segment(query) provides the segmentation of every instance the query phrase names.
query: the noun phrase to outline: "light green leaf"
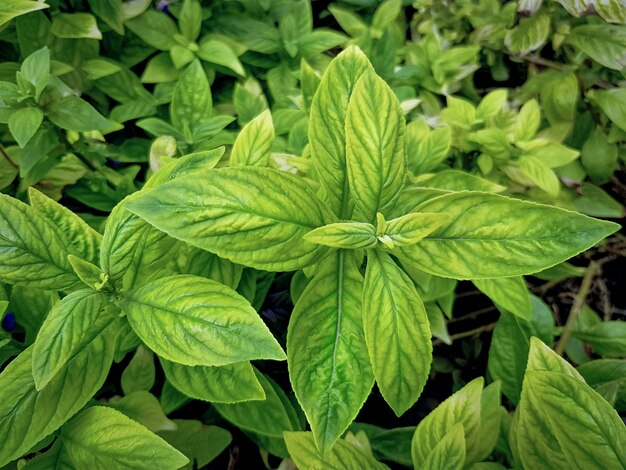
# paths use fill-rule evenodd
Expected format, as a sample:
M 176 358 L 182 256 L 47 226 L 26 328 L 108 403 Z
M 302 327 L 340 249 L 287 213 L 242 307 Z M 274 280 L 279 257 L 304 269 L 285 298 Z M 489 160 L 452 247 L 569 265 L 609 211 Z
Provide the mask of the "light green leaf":
M 475 462 L 476 444 L 479 438 L 481 394 L 483 386 L 483 378 L 476 378 L 443 402 L 420 422 L 415 431 L 412 442 L 412 459 L 415 468 L 421 468 L 442 439 L 451 431 L 457 423 L 462 423 L 467 451 L 465 465 Z
M 413 179 L 414 184 L 421 187 L 437 189 L 442 189 L 450 191 L 478 191 L 499 193 L 505 191 L 506 187 L 500 185 L 493 182 L 465 172 L 458 170 L 454 170 L 450 169 L 437 172 L 433 174 L 427 174 L 421 175 Z M 412 207 L 417 207 L 417 204 Z
M 161 359 L 161 363 L 168 381 L 181 392 L 192 398 L 217 403 L 232 403 L 253 400 L 263 400 L 265 396 L 263 389 L 255 375 L 254 370 L 249 362 L 234 363 L 217 367 L 207 366 L 200 366 L 190 367 Z
M 452 135 L 451 128 L 447 126 L 432 130 L 429 130 L 423 135 L 419 132 L 417 126 L 412 123 L 406 126 L 406 147 L 407 163 L 409 167 L 414 174 L 420 174 L 428 172 L 444 161 L 449 153 L 452 141 Z
M 146 391 L 135 391 L 120 399 L 111 401 L 111 404 L 114 409 L 123 413 L 130 418 L 138 422 L 153 432 L 157 432 L 163 430 L 176 430 L 176 424 L 168 419 L 165 415 L 158 400 L 151 394 Z
M 8 122 L 9 128 L 10 131 L 20 147 L 24 147 L 30 140 L 39 128 L 43 120 L 44 114 L 39 108 L 31 107 L 26 107 L 14 111 L 10 114 Z
M 207 426 L 200 421 L 192 420 L 182 420 L 178 419 L 173 421 L 178 428 L 174 431 L 162 431 L 158 434 L 174 447 L 183 453 L 190 459 L 190 463 L 183 468 L 186 470 L 191 470 L 194 468 L 203 468 L 227 448 L 232 440 L 232 436 L 228 431 L 216 426 Z M 192 466 L 195 460 L 197 467 Z
M 508 89 L 494 89 L 482 98 L 476 110 L 476 119 L 485 121 L 484 120 L 495 116 L 501 112 L 505 107 L 507 103 L 508 93 Z
M 206 74 L 199 61 L 197 60 L 190 64 L 175 86 L 170 107 L 170 112 L 172 123 L 176 128 L 184 134 L 188 131 L 190 132 L 198 122 L 203 120 L 208 119 L 212 116 L 212 97 L 208 80 Z
M 626 66 L 626 26 L 620 25 L 610 25 L 598 24 L 592 25 L 588 24 L 575 27 L 565 39 L 565 43 L 575 46 L 596 61 L 605 67 L 618 71 L 623 70 Z
M 337 248 L 359 249 L 360 248 L 373 248 L 377 243 L 375 227 L 369 223 L 357 222 L 340 222 L 338 223 L 328 224 L 313 230 L 305 235 L 304 239 L 310 242 L 326 246 Z
M 149 391 L 154 386 L 155 380 L 154 354 L 149 349 L 142 345 L 140 345 L 121 375 L 121 386 L 125 396 L 137 391 Z
M 20 0 L 5 0 L 0 6 L 0 27 L 3 26 L 14 18 L 18 16 L 26 14 L 30 12 L 49 8 L 49 5 L 42 1 Z
M 125 209 L 124 203 L 120 203 L 113 210 L 107 220 L 100 253 L 100 266 L 109 276 L 110 280 L 116 287 L 128 289 L 163 276 L 163 272 L 171 261 L 172 251 L 176 241 Z
M 541 122 L 541 112 L 538 101 L 532 98 L 524 103 L 515 119 L 514 130 L 514 134 L 516 142 L 523 141 L 530 141 L 535 135 Z
M 398 100 L 385 81 L 370 70 L 363 73 L 355 86 L 348 105 L 345 124 L 346 140 L 346 159 L 348 171 L 348 178 L 351 194 L 354 200 L 357 217 L 361 217 L 363 221 L 373 223 L 377 212 L 387 213 L 394 205 L 404 184 L 406 157 L 404 153 L 404 119 Z
M 67 258 L 68 254 L 72 253 L 70 243 L 62 232 L 51 222 L 38 214 L 29 206 L 7 195 L 0 194 L 0 280 L 9 284 L 26 283 L 32 287 L 55 290 L 70 290 L 81 282 L 74 273 Z
M 97 25 L 96 19 L 93 15 L 86 13 L 62 13 L 53 17 L 51 29 L 52 34 L 60 38 L 81 39 L 81 38 L 92 39 L 102 39 L 102 34 Z
M 363 279 L 350 252 L 340 250 L 325 260 L 316 276 L 311 280 L 299 298 L 291 317 L 288 329 L 287 343 L 289 374 L 294 391 L 311 425 L 317 446 L 323 454 L 329 451 L 335 442 L 353 420 L 369 394 L 374 382 L 363 332 L 361 306 Z
M 626 5 L 620 0 L 594 0 L 594 8 L 602 18 L 608 22 L 626 24 Z
M 617 413 L 603 398 L 589 387 L 574 369 L 539 340 L 532 338 L 528 365 L 524 379 L 518 419 L 517 446 L 524 468 L 544 468 L 546 462 L 551 462 L 551 467 L 580 469 L 589 468 L 621 468 L 626 466 L 626 449 L 623 445 L 626 440 L 626 427 Z M 542 432 L 543 439 L 536 439 L 537 432 Z
M 109 128 L 113 125 L 87 102 L 75 96 L 71 95 L 60 99 L 52 101 L 48 106 L 46 110 L 48 119 L 54 124 L 64 129 L 79 132 L 85 132 L 95 130 L 104 130 Z
M 167 51 L 176 44 L 174 37 L 177 33 L 177 28 L 174 22 L 166 13 L 160 12 L 155 9 L 147 9 L 144 13 L 129 20 L 125 24 L 128 28 L 150 46 L 163 51 Z
M 202 59 L 208 62 L 225 67 L 231 70 L 242 77 L 246 75 L 245 71 L 235 52 L 226 44 L 222 41 L 210 39 L 202 42 L 197 55 Z
M 64 427 L 60 437 L 69 458 L 77 468 L 89 468 L 95 470 L 107 470 L 113 468 L 127 468 L 151 470 L 155 468 L 178 468 L 188 463 L 189 459 L 158 436 L 120 412 L 110 408 L 99 406 L 95 406 L 87 409 L 78 415 L 69 425 Z
M 28 191 L 29 200 L 34 211 L 40 214 L 56 225 L 70 240 L 70 241 L 82 258 L 91 262 L 97 262 L 102 236 L 91 227 L 80 217 L 70 210 L 33 188 L 29 188 Z
M 459 279 L 474 279 L 515 276 L 533 273 L 557 264 L 583 251 L 617 230 L 619 226 L 610 222 L 596 220 L 580 214 L 548 206 L 513 199 L 498 195 L 474 192 L 457 192 L 432 199 L 423 203 L 417 208 L 417 212 L 443 213 L 450 217 L 450 222 L 437 229 L 417 244 L 399 249 L 397 254 L 402 260 L 432 274 Z M 571 233 L 576 233 L 577 237 L 571 237 Z
M 309 121 L 309 138 L 312 161 L 326 194 L 326 198 L 332 210 L 339 218 L 347 220 L 351 218 L 353 207 L 349 194 L 346 161 L 346 135 L 345 126 L 348 103 L 353 90 L 359 78 L 365 70 L 371 67 L 365 55 L 357 47 L 349 47 L 331 62 L 323 76 L 312 103 Z
M 445 223 L 448 219 L 445 214 L 431 214 L 430 213 L 412 213 L 387 221 L 379 222 L 379 231 L 378 238 L 385 247 L 389 248 L 409 246 L 416 243 Z
M 522 160 L 528 156 L 540 161 L 541 163 L 550 168 L 558 168 L 566 165 L 574 161 L 579 155 L 578 151 L 561 144 L 545 141 L 537 140 L 528 143 L 527 145 L 523 145 L 523 153 L 521 158 Z
M 300 468 L 314 468 L 334 470 L 360 470 L 367 469 L 378 470 L 388 468 L 379 462 L 355 445 L 344 440 L 339 440 L 334 447 L 326 452 L 321 452 L 316 446 L 316 442 L 312 433 L 308 432 L 285 432 L 284 435 L 289 453 L 295 464 Z
M 200 176 L 181 178 L 163 185 L 127 202 L 126 207 L 159 229 L 177 238 L 237 263 L 263 270 L 286 271 L 298 269 L 318 261 L 327 249 L 301 239 L 306 233 L 330 221 L 329 211 L 302 179 L 273 169 L 253 167 L 222 168 L 205 172 Z M 274 188 L 271 192 L 266 190 L 268 186 Z
M 427 314 L 411 280 L 384 251 L 377 250 L 369 251 L 363 291 L 363 326 L 368 352 L 378 387 L 386 401 L 398 416 L 402 414 L 413 405 L 418 398 L 428 378 L 432 356 L 431 334 Z
M 452 426 L 450 430 L 430 452 L 425 461 L 419 466 L 414 464 L 414 469 L 433 470 L 459 470 L 463 469 L 466 456 L 466 448 L 463 424 L 458 422 Z
M 556 174 L 545 164 L 539 159 L 530 155 L 525 155 L 517 161 L 518 165 L 522 172 L 536 185 L 551 196 L 558 196 L 560 189 L 560 181 Z
M 96 80 L 119 72 L 122 68 L 120 64 L 112 60 L 105 58 L 94 59 L 88 60 L 81 64 L 81 68 L 87 75 L 90 80 Z
M 74 271 L 84 284 L 92 288 L 93 290 L 98 291 L 102 290 L 107 283 L 109 278 L 107 274 L 91 263 L 73 255 L 69 255 L 68 259 Z
M 447 96 L 447 107 L 442 111 L 441 116 L 444 121 L 450 125 L 469 130 L 476 119 L 476 108 L 468 101 L 464 99 L 451 96 Z
M 542 82 L 539 91 L 540 95 L 541 109 L 550 124 L 554 125 L 563 122 L 573 122 L 575 117 L 576 107 L 578 99 L 580 95 L 578 80 L 576 74 L 569 72 L 548 72 L 544 82 Z
M 504 44 L 511 53 L 518 55 L 525 55 L 540 48 L 547 41 L 550 31 L 550 16 L 547 14 L 537 14 L 520 20 L 519 25 L 507 32 L 504 40 Z
M 126 294 L 123 303 L 123 310 L 136 333 L 154 352 L 166 359 L 182 364 L 192 366 L 200 365 L 215 366 L 254 359 L 285 360 L 285 354 L 258 315 L 245 299 L 231 289 L 214 281 L 190 275 L 175 275 L 156 280 Z
M 245 125 L 235 141 L 230 158 L 230 166 L 266 166 L 269 160 L 271 148 L 275 138 L 274 128 L 271 114 L 269 110 L 265 110 L 261 114 Z
M 592 90 L 588 92 L 587 96 L 599 106 L 612 122 L 622 130 L 626 132 L 626 89 L 622 88 L 618 88 L 610 90 Z
M 113 341 L 100 336 L 86 349 L 73 358 L 61 372 L 41 391 L 36 390 L 32 374 L 33 347 L 28 348 L 9 364 L 0 375 L 0 440 L 3 444 L 0 448 L 0 465 L 4 465 L 28 452 L 32 447 L 57 429 L 83 407 L 93 396 L 102 385 L 107 377 L 113 356 Z
M 514 277 L 473 280 L 475 286 L 492 300 L 496 304 L 506 310 L 523 319 L 528 320 L 532 319 L 532 311 L 531 298 L 523 278 L 520 276 Z
M 199 151 L 181 157 L 170 163 L 166 164 L 146 182 L 145 188 L 153 188 L 167 182 L 183 176 L 191 175 L 204 170 L 208 170 L 214 168 L 219 162 L 224 153 L 224 146 L 219 148 L 206 151 Z
M 88 289 L 84 289 L 71 293 L 53 307 L 43 323 L 35 341 L 33 351 L 33 375 L 37 390 L 41 390 L 78 354 L 84 350 L 110 326 L 114 332 L 119 323 L 114 323 L 115 319 L 114 312 L 103 310 L 107 303 L 106 296 Z

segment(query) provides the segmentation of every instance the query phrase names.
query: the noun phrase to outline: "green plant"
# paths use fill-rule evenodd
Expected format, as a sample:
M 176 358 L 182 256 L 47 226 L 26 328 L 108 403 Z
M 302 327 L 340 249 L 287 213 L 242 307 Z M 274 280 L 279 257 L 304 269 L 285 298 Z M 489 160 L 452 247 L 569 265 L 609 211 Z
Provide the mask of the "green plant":
M 626 411 L 624 322 L 610 271 L 620 268 L 626 248 L 619 224 L 589 217 L 620 218 L 625 135 L 623 46 L 624 12 L 620 2 L 593 2 L 593 11 L 581 11 L 575 2 L 415 1 L 342 0 L 324 9 L 307 1 L 265 0 L 147 2 L 50 0 L 46 2 L 8 0 L 0 9 L 0 314 L 0 468 L 258 468 L 399 468 L 624 468 L 626 431 L 619 413 Z

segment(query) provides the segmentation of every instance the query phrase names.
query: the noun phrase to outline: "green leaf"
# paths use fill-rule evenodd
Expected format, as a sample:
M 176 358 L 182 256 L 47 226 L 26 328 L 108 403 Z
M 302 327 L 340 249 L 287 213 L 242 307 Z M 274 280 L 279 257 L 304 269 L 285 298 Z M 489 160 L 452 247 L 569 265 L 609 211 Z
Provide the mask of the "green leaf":
M 124 28 L 123 23 L 125 19 L 123 15 L 123 5 L 122 0 L 88 0 L 91 11 L 113 29 L 117 34 L 124 35 Z
M 529 178 L 531 182 L 550 195 L 555 197 L 558 196 L 560 189 L 560 182 L 556 174 L 546 165 L 540 160 L 532 156 L 528 155 L 519 159 L 517 163 L 522 172 Z
M 298 269 L 318 261 L 326 249 L 302 239 L 305 234 L 330 220 L 329 211 L 301 178 L 268 168 L 248 167 L 222 168 L 204 172 L 201 178 L 196 176 L 177 179 L 128 201 L 126 207 L 159 229 L 174 237 L 237 263 L 263 270 L 286 271 Z M 274 189 L 267 192 L 268 186 Z
M 580 95 L 578 80 L 576 75 L 571 72 L 548 72 L 546 76 L 545 82 L 542 82 L 539 90 L 540 94 L 540 100 L 543 113 L 551 125 L 563 122 L 573 122 L 575 115 L 577 102 Z
M 587 93 L 587 96 L 599 106 L 612 122 L 622 130 L 626 132 L 626 90 L 622 88 L 618 88 L 610 90 L 592 90 Z
M 379 228 L 377 233 L 379 241 L 389 249 L 396 247 L 410 246 L 416 243 L 445 223 L 448 219 L 445 214 L 411 213 L 388 221 L 384 221 L 379 213 L 378 222 Z
M 269 110 L 265 110 L 261 114 L 245 125 L 235 141 L 230 158 L 230 166 L 267 166 L 270 156 L 271 148 L 275 138 L 274 128 L 271 114 Z
M 527 370 L 525 374 L 519 411 L 517 438 L 517 447 L 524 467 L 541 468 L 547 462 L 556 467 L 577 468 L 621 468 L 626 466 L 626 450 L 623 445 L 626 440 L 626 427 L 617 413 L 599 394 L 591 389 L 574 369 L 539 340 L 532 337 Z M 543 439 L 536 439 L 539 431 Z
M 416 136 L 416 126 L 408 124 L 406 128 L 406 153 L 409 167 L 414 174 L 420 174 L 428 172 L 444 161 L 447 157 L 451 148 L 452 138 L 451 128 L 447 126 L 429 131 L 424 135 Z
M 602 184 L 608 182 L 616 169 L 618 165 L 618 146 L 614 143 L 610 143 L 606 134 L 600 127 L 596 127 L 585 142 L 581 150 L 581 162 L 587 174 L 592 181 L 597 184 Z
M 70 239 L 70 241 L 82 258 L 88 261 L 97 262 L 102 236 L 91 227 L 80 217 L 70 210 L 33 188 L 29 188 L 28 191 L 29 200 L 34 211 L 40 214 L 53 223 Z
M 35 341 L 33 351 L 33 375 L 37 390 L 41 390 L 75 357 L 84 350 L 109 327 L 114 331 L 119 327 L 119 323 L 115 323 L 114 312 L 103 310 L 107 304 L 107 296 L 87 289 L 83 289 L 70 294 L 53 307 L 43 323 Z
M 100 253 L 100 266 L 109 276 L 111 282 L 119 288 L 127 289 L 163 276 L 163 271 L 172 260 L 171 251 L 176 242 L 132 213 L 126 210 L 122 202 L 114 208 L 107 220 Z
M 357 81 L 366 69 L 371 67 L 365 55 L 357 47 L 350 47 L 340 54 L 330 63 L 323 76 L 312 103 L 309 121 L 309 138 L 312 161 L 326 194 L 326 198 L 333 212 L 341 219 L 350 219 L 352 214 L 352 204 L 350 200 L 346 162 L 346 137 L 345 124 L 349 100 Z
M 170 112 L 172 123 L 176 128 L 184 134 L 187 131 L 191 131 L 197 123 L 212 116 L 212 97 L 207 76 L 199 61 L 196 60 L 190 64 L 175 86 L 170 107 Z
M 37 213 L 29 206 L 7 195 L 0 194 L 0 280 L 9 284 L 26 283 L 32 287 L 55 290 L 70 290 L 81 282 L 75 275 L 66 256 L 73 252 L 65 235 L 54 224 Z
M 302 426 L 299 422 L 296 410 L 285 393 L 273 380 L 253 369 L 257 382 L 257 387 L 260 385 L 266 398 L 236 403 L 218 403 L 214 405 L 217 411 L 227 420 L 246 431 L 282 440 L 283 432 L 288 431 L 300 430 Z
M 116 73 L 123 69 L 121 67 L 117 62 L 103 58 L 102 58 L 88 60 L 81 64 L 81 68 L 87 75 L 90 80 L 96 80 Z
M 432 356 L 431 333 L 426 312 L 412 281 L 395 263 L 386 253 L 380 250 L 368 251 L 368 258 L 363 291 L 363 326 L 367 347 L 375 378 L 382 395 L 398 417 L 411 407 L 419 397 L 428 378 Z
M 224 153 L 224 146 L 219 148 L 206 151 L 195 152 L 181 157 L 169 164 L 165 164 L 161 169 L 146 182 L 145 188 L 153 188 L 159 185 L 183 176 L 191 175 L 204 170 L 208 170 L 214 168 L 219 162 Z
M 626 26 L 608 25 L 603 24 L 591 25 L 576 26 L 565 39 L 565 44 L 569 44 L 574 46 L 581 50 L 591 58 L 605 67 L 618 71 L 623 70 L 626 64 Z
M 201 4 L 196 0 L 185 0 L 180 11 L 179 18 L 179 27 L 182 34 L 190 41 L 196 41 L 200 33 L 203 16 Z
M 626 4 L 625 4 L 619 0 L 594 0 L 593 4 L 594 8 L 602 18 L 611 23 L 619 23 L 626 24 Z
M 503 409 L 501 406 L 501 383 L 498 381 L 491 383 L 483 389 L 481 396 L 480 438 L 476 444 L 477 448 L 475 456 L 477 460 L 487 459 L 493 452 L 497 445 L 501 430 L 501 421 Z
M 192 366 L 200 365 L 215 366 L 253 359 L 285 360 L 285 354 L 255 311 L 241 296 L 231 289 L 214 281 L 190 275 L 175 275 L 156 280 L 126 294 L 123 303 L 123 308 L 133 329 L 146 345 L 163 358 L 182 364 Z
M 508 93 L 508 89 L 494 89 L 482 98 L 476 110 L 476 118 L 483 121 L 486 119 L 494 117 L 504 109 L 507 103 Z
M 465 442 L 467 446 L 467 452 L 465 463 L 467 465 L 475 461 L 472 453 L 476 452 L 476 444 L 479 438 L 481 393 L 483 386 L 483 379 L 478 377 L 443 402 L 420 422 L 415 431 L 412 442 L 412 459 L 415 468 L 421 468 L 442 439 L 451 431 L 457 423 L 461 423 L 464 431 Z
M 96 19 L 93 15 L 86 13 L 61 13 L 53 18 L 51 29 L 52 34 L 60 38 L 81 39 L 81 38 L 92 39 L 102 39 L 102 34 L 97 25 Z
M 626 408 L 626 360 L 614 359 L 599 359 L 587 362 L 578 367 L 577 370 L 584 379 L 587 384 L 592 387 L 610 403 L 612 398 L 614 402 L 614 407 L 619 411 L 624 411 Z
M 149 391 L 155 385 L 155 376 L 154 355 L 149 349 L 142 345 L 140 345 L 121 375 L 121 386 L 125 396 L 137 391 Z
M 146 391 L 135 391 L 120 399 L 111 400 L 111 407 L 122 413 L 146 427 L 153 432 L 157 432 L 163 430 L 175 430 L 177 425 L 166 417 L 156 397 Z
M 513 277 L 490 279 L 473 280 L 474 285 L 482 292 L 490 298 L 493 302 L 509 312 L 514 314 L 525 320 L 531 320 L 533 311 L 531 303 L 531 298 L 523 278 L 519 277 Z
M 30 140 L 39 128 L 43 120 L 44 114 L 39 108 L 31 107 L 25 107 L 12 112 L 8 120 L 9 130 L 21 148 L 24 147 Z
M 337 248 L 359 249 L 360 248 L 371 248 L 375 247 L 377 243 L 375 227 L 369 223 L 357 222 L 340 222 L 322 226 L 315 229 L 305 235 L 304 239 L 310 242 L 326 246 Z
M 178 419 L 174 421 L 178 429 L 172 431 L 162 431 L 158 434 L 169 443 L 188 457 L 191 463 L 184 467 L 185 470 L 191 470 L 194 468 L 203 468 L 227 448 L 232 440 L 231 434 L 227 431 L 216 426 L 206 426 L 202 422 L 194 420 L 182 420 Z M 197 467 L 192 466 L 195 461 Z
M 523 152 L 520 160 L 522 160 L 529 156 L 539 161 L 544 165 L 550 168 L 558 168 L 566 165 L 574 161 L 579 156 L 579 152 L 564 145 L 546 141 L 536 140 L 523 145 Z
M 363 332 L 361 306 L 363 279 L 350 252 L 340 250 L 325 260 L 316 276 L 311 280 L 298 300 L 291 317 L 287 337 L 288 364 L 291 382 L 295 393 L 311 425 L 317 446 L 324 455 L 328 451 L 353 420 L 369 394 L 374 382 Z
M 68 258 L 73 270 L 83 283 L 95 290 L 100 292 L 107 283 L 109 278 L 107 274 L 91 263 L 73 255 L 69 255 Z
M 535 135 L 541 122 L 541 111 L 537 100 L 532 99 L 525 102 L 521 108 L 516 118 L 514 126 L 514 134 L 516 142 L 523 141 L 530 141 Z
M 458 170 L 454 170 L 450 169 L 437 172 L 433 174 L 427 174 L 421 175 L 413 179 L 414 184 L 420 187 L 449 190 L 447 191 L 462 191 L 466 190 L 471 191 L 494 192 L 497 193 L 505 191 L 506 187 L 497 184 L 493 182 L 465 172 Z M 417 207 L 419 203 L 412 206 Z
M 77 468 L 88 468 L 96 470 L 115 468 L 129 468 L 150 470 L 156 467 L 167 468 L 178 468 L 188 463 L 189 459 L 158 436 L 120 412 L 110 408 L 99 406 L 93 406 L 80 413 L 69 425 L 64 427 L 60 436 L 69 458 Z
M 573 336 L 592 346 L 595 352 L 604 357 L 622 357 L 626 356 L 626 322 L 622 321 L 604 321 L 587 328 L 574 331 Z
M 4 444 L 0 448 L 0 465 L 4 465 L 28 452 L 31 448 L 57 429 L 83 407 L 93 396 L 102 385 L 107 377 L 113 356 L 113 343 L 112 338 L 99 337 L 86 349 L 73 358 L 61 372 L 45 387 L 40 391 L 36 390 L 32 374 L 33 347 L 28 348 L 9 364 L 0 375 L 0 441 Z
M 547 14 L 537 14 L 529 17 L 521 19 L 519 25 L 507 32 L 504 40 L 504 44 L 510 52 L 516 55 L 525 55 L 540 48 L 547 41 L 550 31 L 550 16 Z
M 217 403 L 232 403 L 253 400 L 263 400 L 265 396 L 264 392 L 255 375 L 254 370 L 249 362 L 243 362 L 225 365 L 217 367 L 211 366 L 198 366 L 192 367 L 186 366 L 161 359 L 161 363 L 168 381 L 181 392 L 192 398 Z
M 498 195 L 474 192 L 457 192 L 432 199 L 423 203 L 417 208 L 417 212 L 441 213 L 449 215 L 450 222 L 437 229 L 416 245 L 399 249 L 397 254 L 402 260 L 432 274 L 459 279 L 476 279 L 515 276 L 533 273 L 557 264 L 589 248 L 616 230 L 618 226 L 612 223 L 598 220 L 576 213 L 552 207 L 513 199 Z
M 60 99 L 52 101 L 48 106 L 46 110 L 48 119 L 54 124 L 63 129 L 79 132 L 85 132 L 95 130 L 104 130 L 109 128 L 113 125 L 87 102 L 75 96 L 71 95 Z
M 155 9 L 149 9 L 140 15 L 129 20 L 125 23 L 127 27 L 147 44 L 157 49 L 164 51 L 170 50 L 176 43 L 173 37 L 177 34 L 177 28 L 175 23 L 166 13 L 160 12 Z
M 463 424 L 458 422 L 452 426 L 450 430 L 430 452 L 425 461 L 419 466 L 414 464 L 414 469 L 435 470 L 459 470 L 463 469 L 466 456 L 466 448 Z
M 469 130 L 473 125 L 476 118 L 476 108 L 468 101 L 464 99 L 451 96 L 447 96 L 447 107 L 442 111 L 441 116 L 444 121 L 450 125 Z
M 0 6 L 0 27 L 3 26 L 14 18 L 28 13 L 34 11 L 45 9 L 50 7 L 45 2 L 41 1 L 19 0 L 5 0 Z
M 398 100 L 385 81 L 370 70 L 362 74 L 353 90 L 348 106 L 345 123 L 346 141 L 346 158 L 350 191 L 355 203 L 355 211 L 363 221 L 373 223 L 377 212 L 387 213 L 394 205 L 404 184 L 406 157 L 404 153 L 404 119 Z
M 343 469 L 341 470 L 383 469 L 388 468 L 366 453 L 360 448 L 344 440 L 339 440 L 334 447 L 326 452 L 318 450 L 313 434 L 309 432 L 285 432 L 284 435 L 288 450 L 291 457 L 298 468 Z
M 244 69 L 236 54 L 228 45 L 221 41 L 212 39 L 210 40 L 202 41 L 197 55 L 202 59 L 213 64 L 219 65 L 231 70 L 240 76 L 245 76 L 246 74 Z

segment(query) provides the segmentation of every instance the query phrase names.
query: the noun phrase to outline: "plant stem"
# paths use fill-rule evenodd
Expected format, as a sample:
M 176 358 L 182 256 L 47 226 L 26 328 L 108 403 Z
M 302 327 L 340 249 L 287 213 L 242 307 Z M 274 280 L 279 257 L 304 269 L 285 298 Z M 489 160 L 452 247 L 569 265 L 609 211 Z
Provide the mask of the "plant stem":
M 585 303 L 588 294 L 592 285 L 593 280 L 600 266 L 597 262 L 593 261 L 589 264 L 582 281 L 581 286 L 576 296 L 573 304 L 570 310 L 569 315 L 555 350 L 558 355 L 562 356 L 569 342 L 578 317 Z
M 450 336 L 450 338 L 453 342 L 455 340 L 473 336 L 480 333 L 490 331 L 496 326 L 496 322 L 495 322 L 470 330 L 458 333 Z M 443 344 L 443 340 L 437 339 L 433 341 L 433 345 Z

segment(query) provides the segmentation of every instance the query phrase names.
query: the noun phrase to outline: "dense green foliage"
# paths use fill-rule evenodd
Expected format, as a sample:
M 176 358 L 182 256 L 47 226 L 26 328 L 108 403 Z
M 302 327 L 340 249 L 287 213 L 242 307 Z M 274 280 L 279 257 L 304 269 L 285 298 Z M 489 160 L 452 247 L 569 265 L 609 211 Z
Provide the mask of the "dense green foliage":
M 613 189 L 626 162 L 626 7 L 621 0 L 457 0 L 345 0 L 323 5 L 307 0 L 170 1 L 155 5 L 149 0 L 4 0 L 0 8 L 0 413 L 0 469 L 177 469 L 255 467 L 342 469 L 411 468 L 425 469 L 626 469 L 626 427 L 619 414 L 626 411 L 626 323 L 609 314 L 601 318 L 584 300 L 603 258 L 582 269 L 566 261 L 618 237 L 619 224 L 602 219 L 623 217 L 624 210 Z M 546 301 L 532 294 L 525 276 L 554 283 L 584 277 L 568 318 L 556 316 Z M 476 315 L 465 309 L 458 290 L 472 285 L 496 306 L 496 324 L 450 335 L 448 325 Z M 260 449 L 239 462 L 224 449 L 236 447 Z M 484 350 L 482 370 L 466 366 Z M 477 334 L 494 328 L 489 342 Z

